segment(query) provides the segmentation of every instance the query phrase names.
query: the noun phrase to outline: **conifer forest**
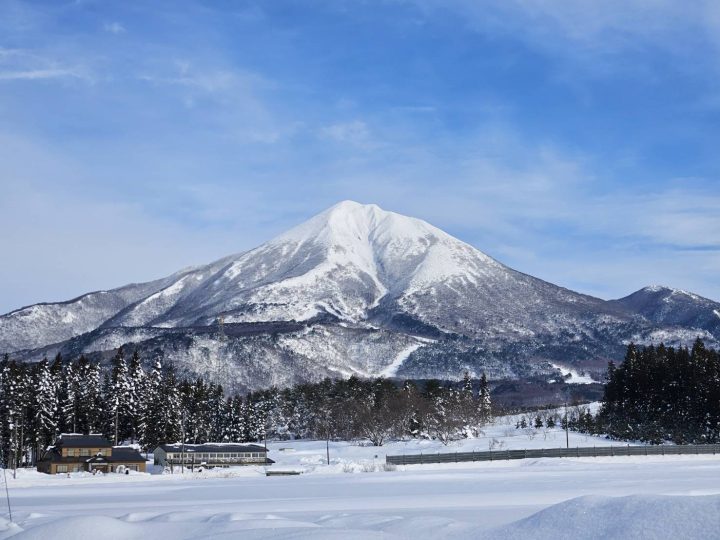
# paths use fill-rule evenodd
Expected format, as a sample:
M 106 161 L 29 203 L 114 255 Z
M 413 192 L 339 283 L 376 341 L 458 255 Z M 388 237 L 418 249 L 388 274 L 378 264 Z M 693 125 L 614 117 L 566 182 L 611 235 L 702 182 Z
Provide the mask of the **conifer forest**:
M 707 347 L 698 338 L 691 349 L 685 347 L 675 348 L 662 345 L 639 348 L 630 343 L 623 363 L 617 366 L 610 362 L 604 393 L 603 403 L 595 422 L 584 422 L 583 428 L 624 440 L 636 440 L 658 444 L 669 441 L 679 444 L 716 443 L 720 441 L 720 353 Z
M 152 451 L 159 443 L 180 441 L 183 437 L 186 443 L 257 441 L 272 439 L 312 438 L 326 440 L 367 440 L 374 445 L 381 445 L 389 439 L 403 437 L 428 437 L 447 442 L 475 434 L 491 417 L 490 393 L 485 376 L 474 382 L 467 374 L 460 383 L 445 384 L 430 380 L 420 389 L 414 382 L 396 383 L 383 379 L 369 379 L 325 380 L 284 389 L 273 388 L 244 395 L 226 395 L 221 386 L 198 379 L 181 379 L 172 365 L 162 366 L 158 360 L 149 371 L 145 369 L 137 352 L 128 359 L 120 348 L 107 369 L 83 357 L 67 362 L 61 356 L 34 364 L 16 363 L 6 356 L 0 364 L 0 441 L 3 464 L 19 466 L 33 463 L 60 433 L 101 433 L 115 444 L 138 444 L 144 451 Z
M 145 451 L 152 451 L 159 443 L 184 440 L 188 443 L 282 439 L 362 440 L 378 446 L 397 438 L 431 438 L 446 444 L 454 440 L 477 435 L 492 417 L 490 391 L 486 377 L 473 381 L 467 373 L 460 383 L 393 381 L 381 378 L 328 379 L 282 389 L 274 388 L 245 394 L 227 395 L 221 386 L 199 379 L 180 378 L 171 364 L 164 366 L 158 361 L 147 371 L 136 352 L 128 360 L 121 348 L 106 369 L 82 356 L 73 362 L 59 357 L 34 364 L 18 363 L 6 357 L 0 362 L 0 443 L 2 464 L 19 466 L 32 464 L 60 433 L 101 433 L 115 444 L 136 444 Z M 597 415 L 584 408 L 561 422 L 569 428 L 617 439 L 658 443 L 717 443 L 720 439 L 720 354 L 697 340 L 692 348 L 629 345 L 624 361 L 618 366 L 609 363 L 602 404 Z

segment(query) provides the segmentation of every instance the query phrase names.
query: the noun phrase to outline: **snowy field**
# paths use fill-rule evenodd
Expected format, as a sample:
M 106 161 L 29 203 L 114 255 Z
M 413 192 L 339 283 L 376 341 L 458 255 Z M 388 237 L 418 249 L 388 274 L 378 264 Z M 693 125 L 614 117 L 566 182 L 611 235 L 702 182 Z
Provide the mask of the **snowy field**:
M 189 474 L 81 475 L 51 477 L 31 471 L 20 471 L 16 480 L 9 479 L 15 525 L 0 520 L 0 538 L 74 539 L 229 538 L 265 539 L 358 538 L 430 538 L 531 539 L 640 538 L 705 539 L 720 538 L 720 456 L 689 456 L 543 459 L 474 463 L 402 466 L 390 471 L 383 468 L 385 454 L 500 448 L 535 448 L 564 446 L 565 434 L 560 430 L 515 430 L 514 420 L 502 419 L 480 438 L 445 446 L 431 442 L 396 442 L 381 448 L 344 443 L 330 443 L 331 466 L 325 465 L 325 442 L 310 441 L 269 443 L 270 455 L 277 463 L 270 469 L 302 471 L 298 476 L 265 477 L 263 467 L 246 467 Z M 571 446 L 608 445 L 607 440 L 571 433 Z

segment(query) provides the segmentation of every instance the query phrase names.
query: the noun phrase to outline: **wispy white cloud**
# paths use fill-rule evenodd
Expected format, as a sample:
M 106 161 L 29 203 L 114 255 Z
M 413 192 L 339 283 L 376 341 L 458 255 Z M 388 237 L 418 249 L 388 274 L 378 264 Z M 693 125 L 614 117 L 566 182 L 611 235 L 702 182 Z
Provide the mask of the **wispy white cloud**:
M 109 33 L 117 35 L 122 34 L 126 32 L 126 28 L 119 22 L 115 21 L 116 22 L 105 23 L 103 26 L 103 30 Z
M 0 48 L 0 80 L 11 81 L 26 80 L 63 79 L 67 78 L 88 81 L 92 81 L 89 71 L 83 67 L 66 65 L 52 58 L 49 58 L 30 50 Z
M 593 215 L 598 228 L 607 231 L 613 231 L 620 237 L 624 234 L 633 235 L 646 241 L 678 249 L 714 249 L 720 252 L 720 197 L 715 190 L 705 187 L 699 187 L 692 184 L 686 186 L 673 186 L 644 194 L 631 192 L 617 203 L 622 220 L 609 221 L 605 206 L 614 204 L 611 198 L 606 198 L 604 205 L 593 208 Z
M 372 146 L 371 133 L 367 123 L 361 120 L 354 120 L 352 121 L 335 123 L 321 127 L 319 131 L 323 138 L 332 140 L 339 143 L 348 144 L 367 148 Z
M 206 121 L 221 125 L 224 133 L 239 140 L 252 141 L 263 143 L 274 143 L 295 129 L 295 124 L 279 119 L 273 109 L 272 102 L 266 95 L 274 89 L 274 83 L 258 73 L 233 67 L 213 66 L 203 61 L 175 60 L 168 65 L 145 70 L 138 75 L 137 79 L 156 87 L 169 89 L 169 95 L 176 98 L 188 109 L 202 109 Z
M 407 148 L 388 143 L 378 160 L 339 162 L 323 174 L 334 179 L 323 194 L 327 204 L 338 198 L 353 198 L 365 202 L 378 202 L 385 207 L 427 220 L 518 269 L 559 284 L 604 297 L 617 297 L 651 283 L 663 283 L 689 289 L 720 300 L 720 288 L 710 276 L 720 271 L 720 199 L 712 179 L 691 182 L 658 178 L 654 188 L 641 188 L 635 184 L 618 185 L 597 174 L 600 168 L 593 158 L 549 143 L 534 143 L 508 130 L 489 130 L 457 145 L 439 139 L 435 144 Z
M 506 36 L 528 43 L 538 50 L 544 50 L 561 57 L 585 60 L 592 54 L 595 63 L 578 63 L 583 69 L 600 71 L 622 67 L 623 63 L 606 64 L 597 56 L 623 54 L 648 48 L 675 53 L 696 56 L 695 47 L 699 40 L 716 47 L 720 46 L 720 4 L 712 0 L 691 0 L 685 3 L 672 0 L 493 0 L 479 2 L 468 0 L 407 0 L 417 6 L 429 17 L 434 17 L 439 10 L 459 14 L 467 25 L 483 33 Z M 636 64 L 635 69 L 644 68 Z
M 34 302 L 64 300 L 92 290 L 106 289 L 131 282 L 140 282 L 166 275 L 189 265 L 204 263 L 229 253 L 253 247 L 252 232 L 225 225 L 210 232 L 184 220 L 173 220 L 152 211 L 146 202 L 124 197 L 108 197 L 100 184 L 103 171 L 90 171 L 87 166 L 50 145 L 45 145 L 0 131 L 0 176 L 3 188 L 0 200 L 0 225 L 3 252 L 11 254 L 0 267 L 0 282 L 3 288 L 0 313 Z M 250 205 L 242 213 L 250 223 L 258 219 Z M 196 185 L 199 191 L 209 195 L 210 191 Z M 129 177 L 130 172 L 123 170 L 119 176 Z M 58 220 L 58 211 L 64 216 Z

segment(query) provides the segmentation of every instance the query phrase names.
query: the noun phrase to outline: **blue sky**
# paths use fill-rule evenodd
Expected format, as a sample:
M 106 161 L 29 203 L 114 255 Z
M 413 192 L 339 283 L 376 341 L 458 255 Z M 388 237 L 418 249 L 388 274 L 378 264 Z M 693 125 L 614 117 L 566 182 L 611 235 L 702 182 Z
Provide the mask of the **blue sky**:
M 668 284 L 720 300 L 720 5 L 711 1 L 470 0 L 251 2 L 23 2 L 0 0 L 0 243 L 0 312 L 40 301 L 62 300 L 90 291 L 158 277 L 252 247 L 340 200 L 351 199 L 422 218 L 519 270 L 603 298 L 621 297 L 647 284 Z

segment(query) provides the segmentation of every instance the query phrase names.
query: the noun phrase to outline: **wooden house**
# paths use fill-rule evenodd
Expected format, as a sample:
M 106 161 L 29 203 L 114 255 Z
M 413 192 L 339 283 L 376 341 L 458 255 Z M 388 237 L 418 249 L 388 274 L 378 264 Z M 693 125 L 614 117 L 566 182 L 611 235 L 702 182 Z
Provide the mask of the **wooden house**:
M 99 471 L 104 473 L 109 472 L 117 472 L 121 473 L 129 470 L 145 472 L 146 468 L 146 460 L 134 447 L 112 446 L 108 440 L 101 435 L 61 434 L 54 445 L 48 448 L 37 463 L 37 471 L 51 474 L 57 474 L 86 471 L 88 472 Z

